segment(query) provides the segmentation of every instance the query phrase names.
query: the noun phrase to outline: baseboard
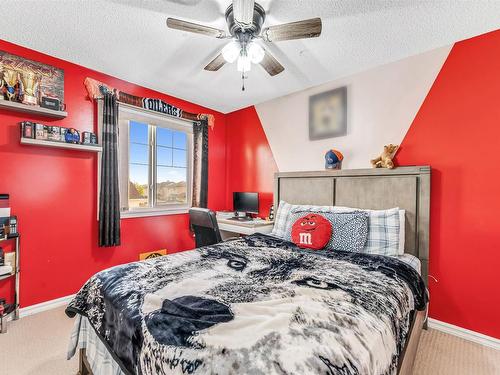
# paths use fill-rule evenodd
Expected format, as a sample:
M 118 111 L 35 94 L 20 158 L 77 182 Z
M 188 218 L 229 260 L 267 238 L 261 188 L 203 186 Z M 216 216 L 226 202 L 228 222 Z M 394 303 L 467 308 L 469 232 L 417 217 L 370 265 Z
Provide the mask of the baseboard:
M 428 320 L 428 327 L 434 329 L 456 336 L 462 338 L 466 340 L 480 344 L 500 351 L 500 339 L 489 336 L 470 330 L 457 326 L 437 320 L 430 318 Z
M 25 317 L 36 314 L 41 312 L 50 310 L 68 304 L 75 295 L 67 296 L 52 300 L 33 305 L 25 307 L 20 309 L 20 318 Z

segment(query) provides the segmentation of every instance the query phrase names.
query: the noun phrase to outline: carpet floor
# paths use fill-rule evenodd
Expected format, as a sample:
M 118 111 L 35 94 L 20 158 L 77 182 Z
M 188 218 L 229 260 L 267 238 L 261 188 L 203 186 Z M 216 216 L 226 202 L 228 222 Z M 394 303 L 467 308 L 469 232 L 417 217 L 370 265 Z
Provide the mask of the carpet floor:
M 0 334 L 0 373 L 15 375 L 76 375 L 78 368 L 77 358 L 66 360 L 66 352 L 73 321 L 65 316 L 63 307 L 20 319 L 9 323 L 7 334 Z M 500 375 L 500 351 L 489 348 L 431 329 L 422 333 L 413 375 Z

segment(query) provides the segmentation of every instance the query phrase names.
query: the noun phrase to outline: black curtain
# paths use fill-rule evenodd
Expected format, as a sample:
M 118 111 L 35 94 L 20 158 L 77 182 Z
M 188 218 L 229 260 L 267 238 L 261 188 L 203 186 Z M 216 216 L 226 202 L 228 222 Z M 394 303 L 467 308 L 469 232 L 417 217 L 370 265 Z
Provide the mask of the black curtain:
M 99 209 L 99 246 L 104 247 L 115 246 L 120 245 L 120 203 L 118 173 L 118 105 L 116 95 L 108 93 L 104 95 L 103 115 L 102 138 L 101 142 L 103 149 L 101 160 L 100 196 Z
M 208 191 L 208 122 L 205 120 L 193 123 L 193 164 L 194 162 L 193 169 L 194 170 L 193 177 L 193 187 L 192 206 L 205 208 L 207 207 Z

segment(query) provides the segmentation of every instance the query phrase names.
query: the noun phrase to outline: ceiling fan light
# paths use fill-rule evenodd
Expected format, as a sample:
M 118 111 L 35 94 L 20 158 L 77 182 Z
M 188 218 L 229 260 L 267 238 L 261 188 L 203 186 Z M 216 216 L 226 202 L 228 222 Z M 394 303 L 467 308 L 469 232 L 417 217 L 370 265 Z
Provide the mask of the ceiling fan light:
M 248 55 L 244 54 L 240 54 L 240 55 L 237 62 L 237 70 L 240 72 L 247 72 L 251 70 L 251 61 Z
M 233 41 L 224 46 L 224 47 L 221 52 L 223 57 L 226 62 L 231 63 L 235 62 L 238 57 L 240 54 L 241 48 L 239 44 L 235 41 Z
M 258 44 L 255 42 L 251 42 L 248 47 L 247 52 L 248 50 L 248 57 L 250 58 L 251 62 L 255 64 L 259 64 L 263 60 L 265 53 L 264 49 Z

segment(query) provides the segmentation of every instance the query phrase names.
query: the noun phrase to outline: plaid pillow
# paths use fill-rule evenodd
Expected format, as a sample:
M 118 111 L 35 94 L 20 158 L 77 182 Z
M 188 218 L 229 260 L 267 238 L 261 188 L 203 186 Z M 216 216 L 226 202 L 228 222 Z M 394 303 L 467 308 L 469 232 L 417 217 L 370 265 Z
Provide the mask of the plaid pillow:
M 292 205 L 284 201 L 280 201 L 279 204 L 274 222 L 273 230 L 270 234 L 280 238 L 284 238 L 286 232 L 286 228 L 287 220 L 292 208 Z
M 312 212 L 322 215 L 332 224 L 332 234 L 330 239 L 323 249 L 356 252 L 362 252 L 367 238 L 368 226 L 368 213 L 363 211 L 343 212 L 339 212 L 293 209 L 289 219 L 285 240 L 291 241 L 291 235 L 292 227 L 296 220 Z
M 287 229 L 291 219 L 292 210 L 311 211 L 326 212 L 333 211 L 333 206 L 302 205 L 296 205 L 288 203 L 282 200 L 280 200 L 274 223 L 273 229 L 270 234 L 277 237 L 284 239 L 286 237 Z
M 368 234 L 363 253 L 393 256 L 399 255 L 399 236 L 400 222 L 399 209 L 397 208 L 386 210 L 376 210 L 368 211 L 369 215 L 368 222 Z

